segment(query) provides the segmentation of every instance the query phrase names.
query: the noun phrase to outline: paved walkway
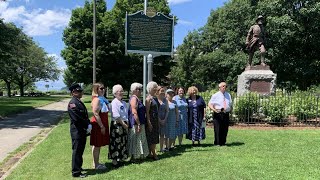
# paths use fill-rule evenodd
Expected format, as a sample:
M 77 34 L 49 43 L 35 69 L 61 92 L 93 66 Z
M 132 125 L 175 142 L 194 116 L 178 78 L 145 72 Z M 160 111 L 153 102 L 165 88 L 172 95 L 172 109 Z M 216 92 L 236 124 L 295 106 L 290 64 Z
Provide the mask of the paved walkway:
M 67 109 L 67 105 L 70 99 L 66 99 L 59 102 L 57 102 L 25 112 L 25 113 L 18 114 L 14 116 L 3 119 L 5 120 L 0 120 L 0 163 L 7 157 L 9 153 L 13 151 L 23 144 L 29 141 L 32 137 L 36 135 L 43 129 L 49 127 L 54 124 L 56 124 L 62 115 Z

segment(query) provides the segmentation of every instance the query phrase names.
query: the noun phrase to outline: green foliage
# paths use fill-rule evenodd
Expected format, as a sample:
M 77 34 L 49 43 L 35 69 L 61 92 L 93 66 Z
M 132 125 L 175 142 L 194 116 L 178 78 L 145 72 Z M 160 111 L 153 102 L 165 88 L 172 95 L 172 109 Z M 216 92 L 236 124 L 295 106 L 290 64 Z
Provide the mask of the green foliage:
M 291 104 L 290 114 L 292 114 L 297 117 L 298 120 L 303 121 L 307 119 L 313 119 L 319 116 L 320 111 L 320 101 L 319 96 L 315 96 L 313 93 L 307 92 L 297 91 L 299 92 L 294 93 L 292 97 L 293 101 Z
M 57 67 L 56 60 L 52 57 L 48 57 L 45 51 L 29 37 L 24 33 L 23 33 L 22 29 L 18 28 L 12 23 L 4 23 L 0 18 L 0 77 L 6 84 L 7 91 L 9 96 L 11 95 L 12 82 L 19 86 L 20 94 L 23 95 L 24 93 L 24 89 L 31 85 L 34 82 L 41 80 L 57 80 L 60 71 Z
M 319 96 L 315 94 L 311 91 L 297 91 L 290 94 L 280 91 L 279 91 L 273 96 L 263 96 L 253 93 L 249 93 L 243 96 L 237 97 L 234 101 L 234 109 L 233 114 L 238 122 L 247 122 L 258 123 L 256 122 L 270 123 L 287 124 L 293 121 L 310 122 L 316 122 L 316 118 L 320 118 L 320 100 Z M 291 119 L 291 121 L 287 121 Z
M 270 96 L 269 98 L 265 99 L 265 101 L 261 106 L 263 109 L 263 113 L 266 115 L 269 122 L 274 123 L 285 123 L 286 119 L 284 118 L 288 115 L 287 114 L 286 108 L 289 102 L 289 100 L 286 96 L 280 95 L 276 95 L 278 96 Z
M 126 12 L 130 14 L 143 9 L 143 2 L 136 0 L 117 0 L 112 10 L 106 12 L 106 4 L 105 0 L 99 0 L 97 3 L 97 31 L 96 35 L 97 41 L 97 51 L 96 55 L 97 67 L 97 81 L 103 82 L 106 86 L 110 87 L 118 83 L 122 85 L 125 89 L 129 89 L 132 82 L 142 82 L 143 73 L 142 64 L 142 56 L 132 54 L 125 56 L 125 18 Z M 65 60 L 68 68 L 65 72 L 65 83 L 70 84 L 76 82 L 82 82 L 86 84 L 92 83 L 92 23 L 93 15 L 91 2 L 86 1 L 84 7 L 80 7 L 73 10 L 71 20 L 68 27 L 64 31 L 63 39 L 67 47 L 60 53 Z M 154 80 L 161 84 L 167 84 L 167 76 L 172 65 L 169 56 L 161 56 L 154 59 Z M 150 0 L 147 5 L 155 8 L 157 12 L 162 12 L 167 15 L 171 13 L 166 0 Z
M 260 105 L 260 95 L 254 92 L 251 92 L 236 98 L 234 101 L 233 111 L 237 118 L 239 122 L 245 122 L 252 121 L 249 119 L 253 118 L 253 115 L 259 113 L 260 108 L 259 103 Z
M 183 85 L 183 86 L 198 85 L 204 89 L 210 89 L 212 84 L 218 83 L 224 80 L 233 85 L 237 84 L 237 76 L 244 70 L 248 57 L 245 50 L 245 39 L 248 29 L 254 22 L 258 15 L 263 15 L 266 20 L 265 27 L 267 31 L 267 40 L 266 44 L 267 52 L 266 62 L 277 75 L 277 84 L 281 87 L 287 87 L 287 83 L 290 82 L 290 87 L 295 87 L 306 90 L 309 86 L 320 84 L 320 79 L 317 77 L 320 72 L 320 52 L 319 48 L 320 36 L 319 25 L 320 27 L 320 2 L 307 0 L 294 1 L 274 0 L 230 0 L 222 7 L 212 11 L 205 26 L 195 31 L 189 33 L 185 38 L 182 45 L 177 48 L 177 65 L 171 69 L 171 75 L 173 84 Z M 257 63 L 258 59 L 258 52 L 253 60 Z M 236 90 L 234 85 L 231 90 Z
M 83 86 L 84 94 L 91 95 L 92 93 L 92 84 L 87 84 Z

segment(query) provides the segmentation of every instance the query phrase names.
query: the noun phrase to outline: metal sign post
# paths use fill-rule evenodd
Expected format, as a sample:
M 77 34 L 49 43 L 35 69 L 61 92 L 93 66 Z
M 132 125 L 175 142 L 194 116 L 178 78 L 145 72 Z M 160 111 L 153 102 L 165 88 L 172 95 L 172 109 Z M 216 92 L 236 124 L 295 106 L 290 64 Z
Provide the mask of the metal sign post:
M 166 55 L 173 56 L 173 47 L 174 17 L 169 17 L 161 13 L 157 12 L 149 11 L 148 15 L 153 16 L 151 17 L 147 16 L 147 4 L 147 0 L 145 0 L 144 7 L 144 11 L 139 11 L 133 14 L 126 14 L 125 35 L 125 50 L 126 54 L 131 53 L 135 53 L 139 54 L 144 55 L 143 64 L 143 99 L 145 103 L 146 87 L 147 81 L 150 82 L 153 78 L 153 58 L 157 56 Z M 147 71 L 148 73 L 148 80 L 147 77 Z M 147 60 L 147 55 L 148 57 L 148 63 Z
M 144 55 L 143 64 L 143 102 L 145 105 L 146 98 L 146 94 L 147 78 L 147 59 L 146 55 Z M 144 3 L 144 14 L 146 14 L 147 10 L 147 0 L 145 0 Z

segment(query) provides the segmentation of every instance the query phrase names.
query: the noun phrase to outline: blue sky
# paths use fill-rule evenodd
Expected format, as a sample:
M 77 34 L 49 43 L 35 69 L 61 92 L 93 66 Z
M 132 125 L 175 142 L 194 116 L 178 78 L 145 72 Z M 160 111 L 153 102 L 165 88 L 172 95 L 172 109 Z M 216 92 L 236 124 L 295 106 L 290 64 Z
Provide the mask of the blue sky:
M 70 19 L 72 9 L 74 9 L 84 4 L 85 0 L 7 0 L 7 2 L 0 2 L 0 18 L 3 18 L 7 22 L 13 22 L 19 27 L 23 27 L 25 33 L 32 37 L 42 47 L 43 47 L 48 54 L 54 56 L 58 59 L 58 66 L 62 69 L 66 68 L 65 61 L 61 58 L 60 53 L 64 46 L 62 39 L 62 35 L 63 29 L 67 26 Z M 172 14 L 179 18 L 179 23 L 175 26 L 174 43 L 176 47 L 182 43 L 184 38 L 189 32 L 199 28 L 206 24 L 208 18 L 211 10 L 221 7 L 227 0 L 168 0 Z M 49 90 L 59 90 L 63 87 L 65 87 L 61 76 L 59 80 L 54 82 L 51 81 L 47 82 L 41 81 L 36 83 L 37 88 L 42 91 L 46 90 L 45 85 L 49 83 L 50 87 Z M 109 11 L 113 6 L 116 0 L 106 0 Z

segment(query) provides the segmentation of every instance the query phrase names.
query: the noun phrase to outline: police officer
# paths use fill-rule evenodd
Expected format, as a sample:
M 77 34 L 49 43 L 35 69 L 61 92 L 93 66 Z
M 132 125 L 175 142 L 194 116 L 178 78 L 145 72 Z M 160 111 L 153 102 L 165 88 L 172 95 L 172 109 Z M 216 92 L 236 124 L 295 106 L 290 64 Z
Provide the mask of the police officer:
M 82 178 L 87 176 L 88 175 L 81 173 L 82 168 L 83 160 L 82 156 L 85 148 L 87 135 L 90 131 L 90 122 L 88 118 L 88 113 L 86 108 L 83 102 L 81 102 L 80 98 L 82 98 L 83 92 L 83 90 L 79 84 L 74 84 L 69 87 L 69 89 L 72 95 L 73 96 L 68 105 L 68 111 L 70 118 L 70 130 L 72 141 L 72 176 L 75 177 L 80 177 Z

